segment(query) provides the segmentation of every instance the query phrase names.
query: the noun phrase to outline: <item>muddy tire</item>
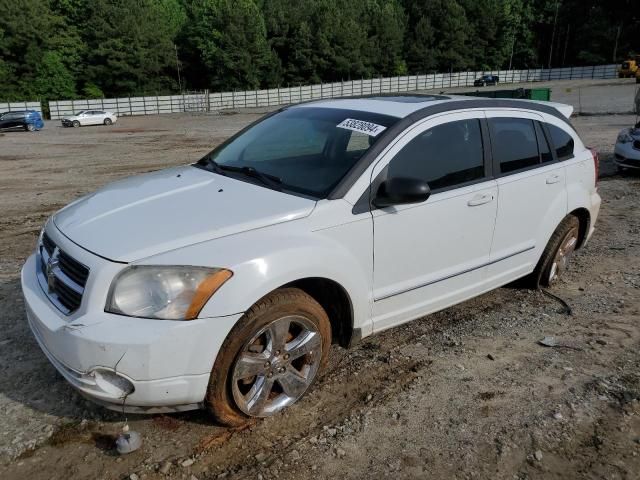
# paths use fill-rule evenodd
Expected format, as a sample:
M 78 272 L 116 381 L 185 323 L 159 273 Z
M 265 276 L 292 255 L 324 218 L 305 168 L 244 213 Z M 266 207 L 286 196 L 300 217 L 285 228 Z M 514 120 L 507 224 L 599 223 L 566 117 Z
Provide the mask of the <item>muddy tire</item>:
M 529 286 L 533 288 L 549 287 L 558 279 L 567 268 L 572 255 L 578 243 L 580 227 L 578 218 L 572 215 L 568 215 L 558 226 L 551 237 L 533 273 L 527 278 Z
M 245 424 L 253 417 L 265 417 L 275 414 L 299 400 L 313 383 L 319 372 L 326 364 L 331 343 L 331 325 L 325 310 L 310 296 L 297 288 L 284 288 L 273 292 L 256 303 L 237 323 L 227 337 L 216 359 L 211 375 L 205 401 L 206 406 L 219 424 L 235 427 Z

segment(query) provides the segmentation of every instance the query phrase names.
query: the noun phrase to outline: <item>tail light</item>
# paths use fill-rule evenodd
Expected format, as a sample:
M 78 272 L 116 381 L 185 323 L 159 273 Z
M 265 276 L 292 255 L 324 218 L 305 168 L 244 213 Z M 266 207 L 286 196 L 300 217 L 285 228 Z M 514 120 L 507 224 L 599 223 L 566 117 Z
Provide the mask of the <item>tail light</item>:
M 592 155 L 594 163 L 595 177 L 595 181 L 593 185 L 597 187 L 599 179 L 599 155 L 596 149 L 594 148 L 589 148 L 590 151 Z

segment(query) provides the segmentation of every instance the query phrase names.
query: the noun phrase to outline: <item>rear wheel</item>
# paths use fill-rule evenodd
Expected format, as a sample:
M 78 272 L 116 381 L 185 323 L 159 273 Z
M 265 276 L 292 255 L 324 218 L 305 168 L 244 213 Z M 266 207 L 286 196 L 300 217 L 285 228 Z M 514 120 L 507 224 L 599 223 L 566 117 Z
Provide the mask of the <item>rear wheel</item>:
M 76 128 L 80 127 L 80 122 L 76 120 L 75 119 L 72 124 L 74 128 Z
M 326 312 L 314 299 L 299 289 L 289 288 L 275 291 L 262 299 L 249 310 L 232 330 L 225 341 L 216 360 L 211 375 L 206 400 L 207 406 L 218 422 L 230 426 L 242 425 L 252 417 L 265 417 L 273 415 L 298 401 L 313 383 L 320 368 L 326 364 L 331 341 L 331 326 Z
M 104 121 L 104 125 L 108 126 L 111 125 L 112 125 L 112 120 L 109 118 L 105 118 Z
M 578 218 L 572 215 L 564 219 L 556 229 L 548 243 L 535 269 L 530 278 L 530 283 L 534 288 L 547 287 L 555 283 L 568 268 L 571 258 L 578 244 L 580 227 Z

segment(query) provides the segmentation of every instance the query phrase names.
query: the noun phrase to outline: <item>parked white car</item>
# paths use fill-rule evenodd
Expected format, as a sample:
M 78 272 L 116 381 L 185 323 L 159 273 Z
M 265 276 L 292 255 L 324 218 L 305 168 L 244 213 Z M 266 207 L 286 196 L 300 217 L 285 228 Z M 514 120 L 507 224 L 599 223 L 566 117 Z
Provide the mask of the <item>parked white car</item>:
M 614 151 L 614 161 L 620 171 L 624 171 L 628 169 L 640 169 L 640 122 L 633 128 L 625 128 L 618 135 Z
M 117 121 L 117 115 L 111 112 L 99 110 L 83 110 L 71 116 L 64 117 L 61 122 L 64 127 L 76 127 L 94 125 L 111 125 Z
M 236 135 L 194 164 L 133 177 L 107 186 L 61 209 L 45 224 L 35 252 L 21 270 L 28 322 L 44 353 L 65 378 L 84 395 L 112 409 L 151 413 L 207 407 L 222 424 L 237 425 L 252 417 L 270 416 L 302 398 L 327 360 L 332 342 L 348 346 L 367 336 L 472 298 L 525 276 L 533 287 L 551 285 L 566 268 L 573 252 L 585 244 L 593 232 L 601 201 L 597 191 L 598 156 L 585 147 L 568 120 L 571 106 L 523 101 L 445 97 L 402 96 L 319 101 L 283 108 Z

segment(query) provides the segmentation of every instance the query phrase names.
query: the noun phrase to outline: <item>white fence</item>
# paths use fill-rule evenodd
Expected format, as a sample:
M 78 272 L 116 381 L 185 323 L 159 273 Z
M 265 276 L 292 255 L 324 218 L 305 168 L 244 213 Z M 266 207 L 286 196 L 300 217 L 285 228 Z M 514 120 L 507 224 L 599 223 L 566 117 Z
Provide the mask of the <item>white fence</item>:
M 472 86 L 475 80 L 484 74 L 498 74 L 501 84 L 578 79 L 602 79 L 617 78 L 617 65 L 601 65 L 599 66 L 574 67 L 547 69 L 479 71 L 475 72 L 456 72 L 448 74 L 437 74 L 391 77 L 346 81 L 322 84 L 261 90 L 209 93 L 209 106 L 211 110 L 232 108 L 262 107 L 296 103 L 317 99 L 395 93 L 425 90 L 433 90 Z
M 48 102 L 51 119 L 58 119 L 80 110 L 95 109 L 112 111 L 120 116 L 188 112 L 206 112 L 227 109 L 276 106 L 303 102 L 317 99 L 395 93 L 426 90 L 444 90 L 456 87 L 472 87 L 475 80 L 484 74 L 498 74 L 501 84 L 580 79 L 609 79 L 617 77 L 617 64 L 607 65 L 545 69 L 480 71 L 472 72 L 461 72 L 354 80 L 321 84 L 259 90 L 211 93 L 208 91 L 171 96 L 155 96 L 133 97 L 87 100 L 69 100 Z
M 205 112 L 210 110 L 208 103 L 209 93 L 205 91 L 200 93 L 166 96 L 152 96 L 96 99 L 86 100 L 73 100 L 53 101 L 49 102 L 50 119 L 59 119 L 82 110 L 104 110 L 113 112 L 120 116 L 145 115 L 187 112 Z
M 20 102 L 0 102 L 0 112 L 12 111 L 19 110 L 33 110 L 37 111 L 42 114 L 41 102 L 37 101 L 24 101 Z

